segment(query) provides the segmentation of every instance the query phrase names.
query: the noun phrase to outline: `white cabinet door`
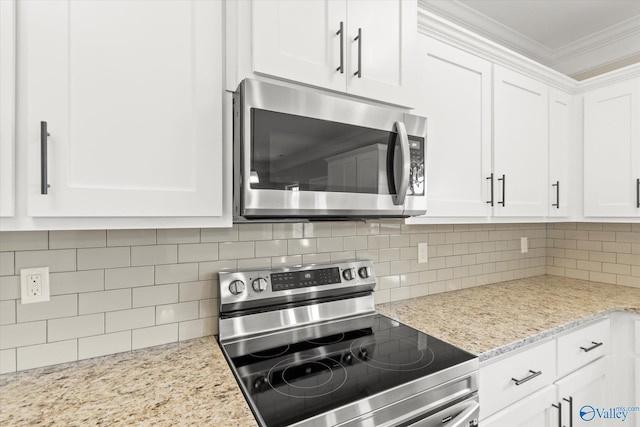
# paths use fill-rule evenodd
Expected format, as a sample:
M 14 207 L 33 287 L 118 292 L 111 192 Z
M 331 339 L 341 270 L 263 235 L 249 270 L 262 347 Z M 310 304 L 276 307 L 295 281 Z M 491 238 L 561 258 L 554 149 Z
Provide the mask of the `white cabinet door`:
M 271 75 L 339 91 L 346 91 L 346 53 L 344 49 L 346 37 L 346 0 L 341 0 L 262 0 L 252 2 L 253 66 L 255 73 Z M 339 35 L 341 24 L 344 33 Z M 339 70 L 341 62 L 341 51 L 343 68 Z
M 16 32 L 16 2 L 12 0 L 0 1 L 0 217 L 14 216 L 15 172 L 15 100 Z
M 570 215 L 570 196 L 573 190 L 573 184 L 571 180 L 573 160 L 572 151 L 573 143 L 572 114 L 572 95 L 551 88 L 549 95 L 549 187 L 548 216 L 553 217 L 565 217 Z
M 481 419 L 480 424 L 485 427 L 556 427 L 557 413 L 558 409 L 554 408 L 556 391 L 554 386 L 550 385 L 541 390 L 530 395 L 518 402 L 498 412 L 492 416 L 486 419 Z
M 352 94 L 408 106 L 413 106 L 415 64 L 415 52 L 417 36 L 417 2 L 404 0 L 387 0 L 365 1 L 353 0 L 347 2 L 348 27 L 346 41 L 347 57 L 347 91 Z
M 640 217 L 640 187 L 640 128 L 640 78 L 631 80 L 600 88 L 585 94 L 584 104 L 584 216 L 619 217 Z
M 29 216 L 123 216 L 132 217 L 145 216 L 166 217 L 219 216 L 222 212 L 222 16 L 222 2 L 182 1 L 156 1 L 134 2 L 93 1 L 89 2 L 58 1 L 54 2 L 20 2 L 18 13 L 24 17 L 26 32 L 24 43 L 26 59 L 28 161 L 29 165 L 28 212 Z M 41 124 L 44 120 L 48 125 L 48 195 L 43 195 L 40 188 Z
M 494 216 L 547 216 L 548 186 L 548 87 L 542 83 L 494 64 L 494 171 L 496 183 L 496 204 L 494 208 Z
M 603 357 L 556 382 L 558 393 L 558 400 L 562 405 L 562 417 L 563 425 L 571 425 L 575 427 L 597 425 L 602 425 L 609 420 L 601 418 L 598 412 L 606 408 L 619 406 L 614 402 L 608 401 L 607 383 L 607 377 L 610 371 L 609 365 L 610 361 L 609 357 Z
M 419 36 L 418 44 L 419 70 L 419 82 L 415 89 L 420 95 L 417 100 L 416 113 L 428 117 L 427 171 L 428 206 L 426 216 L 434 217 L 472 217 L 491 215 L 489 183 L 486 178 L 491 174 L 491 63 L 438 41 L 424 36 Z

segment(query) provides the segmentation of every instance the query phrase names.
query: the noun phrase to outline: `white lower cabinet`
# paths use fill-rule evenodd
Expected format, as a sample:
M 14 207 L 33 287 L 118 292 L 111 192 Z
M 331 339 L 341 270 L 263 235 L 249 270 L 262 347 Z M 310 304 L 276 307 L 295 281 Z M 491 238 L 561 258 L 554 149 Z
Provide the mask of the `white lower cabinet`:
M 557 392 L 557 401 L 561 404 L 562 414 L 559 424 L 573 427 L 594 425 L 590 422 L 599 420 L 597 411 L 608 406 L 607 391 L 608 377 L 610 373 L 610 357 L 603 357 L 556 382 Z
M 554 418 L 556 410 L 552 405 L 556 402 L 556 392 L 555 387 L 550 385 L 543 388 L 543 389 L 533 393 L 527 397 L 503 410 L 480 422 L 483 427 L 501 427 L 510 426 L 533 427 L 555 427 Z
M 610 379 L 613 370 L 612 359 L 609 355 L 611 347 L 611 322 L 608 317 L 583 327 L 574 329 L 546 342 L 535 344 L 482 365 L 480 369 L 480 420 L 483 427 L 516 427 L 551 426 L 574 427 L 600 424 L 588 422 L 598 418 L 604 409 L 616 405 L 611 400 L 609 391 L 614 383 Z

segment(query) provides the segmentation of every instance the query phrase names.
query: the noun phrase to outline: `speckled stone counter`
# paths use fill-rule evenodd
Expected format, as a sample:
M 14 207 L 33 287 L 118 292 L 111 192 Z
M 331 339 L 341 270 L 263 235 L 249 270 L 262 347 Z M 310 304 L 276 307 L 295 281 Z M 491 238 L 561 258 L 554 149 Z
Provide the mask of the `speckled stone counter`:
M 76 426 L 93 425 L 116 426 L 144 425 L 163 426 L 186 425 L 209 426 L 256 426 L 255 420 L 214 338 L 208 337 L 189 341 L 77 362 L 26 371 L 0 377 L 0 426 Z
M 256 422 L 214 338 L 209 337 L 180 343 L 0 376 L 0 426 L 50 425 L 73 426 L 86 425 L 142 425 L 255 426 Z M 378 311 L 480 356 L 483 360 L 538 340 L 618 310 L 640 313 L 640 289 L 546 276 L 540 276 L 377 306 Z
M 479 356 L 481 362 L 496 356 L 596 319 L 614 311 L 627 311 L 640 314 L 640 289 L 551 276 L 528 278 L 392 303 L 376 306 L 379 312 L 450 343 Z

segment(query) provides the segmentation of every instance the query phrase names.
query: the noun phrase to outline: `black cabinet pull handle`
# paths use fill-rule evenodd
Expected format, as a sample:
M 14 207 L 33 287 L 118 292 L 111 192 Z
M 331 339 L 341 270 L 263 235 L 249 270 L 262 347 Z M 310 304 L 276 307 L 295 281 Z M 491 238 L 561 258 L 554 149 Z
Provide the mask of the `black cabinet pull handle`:
M 41 194 L 44 195 L 48 194 L 48 188 L 50 187 L 48 183 L 48 172 L 47 168 L 48 162 L 48 146 L 47 148 L 49 134 L 47 128 L 47 121 L 41 121 L 41 136 L 40 140 L 41 156 Z
M 537 371 L 529 370 L 530 375 L 524 378 L 519 380 L 512 377 L 512 381 L 514 381 L 516 386 L 518 386 L 542 374 L 542 371 Z
M 552 206 L 557 208 L 558 210 L 560 206 L 559 204 L 560 192 L 560 188 L 559 181 L 555 181 L 557 182 L 554 184 L 552 184 L 552 187 L 556 187 L 556 203 L 554 204 L 552 204 Z
M 357 71 L 353 74 L 356 76 L 361 79 L 362 73 L 362 64 L 361 60 L 362 54 L 362 30 L 360 27 L 358 30 L 358 36 L 354 37 L 356 38 L 353 40 L 358 42 L 358 66 Z
M 344 73 L 344 23 L 342 20 L 340 23 L 340 28 L 336 34 L 336 35 L 340 35 L 340 66 L 335 70 L 338 71 L 342 74 Z
M 640 208 L 640 178 L 638 178 L 636 182 L 636 184 L 637 208 Z
M 485 178 L 488 180 L 490 180 L 490 200 L 486 202 L 486 203 L 491 205 L 493 208 L 494 204 L 494 175 L 492 172 L 489 177 Z
M 573 427 L 573 399 L 571 395 L 569 398 L 570 399 L 563 398 L 563 400 L 569 403 L 569 427 Z
M 552 408 L 553 407 L 558 409 L 558 427 L 562 427 L 562 403 L 560 402 L 557 403 L 559 404 L 552 404 Z
M 503 207 L 505 206 L 506 192 L 506 179 L 504 174 L 503 173 L 502 178 L 501 178 L 496 179 L 499 181 L 502 181 L 502 201 L 498 201 L 497 203 L 502 205 Z
M 583 347 L 579 347 L 585 352 L 588 352 L 595 349 L 595 348 L 599 347 L 603 345 L 603 342 L 598 343 L 592 341 L 592 346 L 587 348 Z

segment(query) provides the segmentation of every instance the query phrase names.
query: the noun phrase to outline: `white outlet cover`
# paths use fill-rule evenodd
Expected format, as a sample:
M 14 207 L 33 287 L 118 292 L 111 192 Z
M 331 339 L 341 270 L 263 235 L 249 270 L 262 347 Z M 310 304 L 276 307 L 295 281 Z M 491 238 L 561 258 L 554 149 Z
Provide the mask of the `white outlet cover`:
M 528 238 L 526 237 L 521 237 L 521 253 L 527 253 L 528 251 Z
M 50 300 L 49 270 L 49 267 L 39 267 L 37 268 L 25 268 L 20 270 L 21 294 L 21 304 L 26 304 L 38 302 L 45 302 Z M 40 275 L 42 278 L 42 287 L 41 294 L 36 296 L 30 295 L 28 293 L 27 277 L 33 275 Z
M 418 263 L 427 263 L 428 261 L 428 244 L 425 242 L 421 242 L 423 243 L 418 243 Z

